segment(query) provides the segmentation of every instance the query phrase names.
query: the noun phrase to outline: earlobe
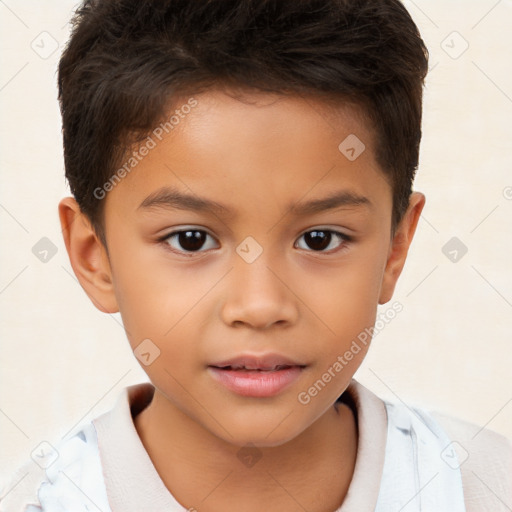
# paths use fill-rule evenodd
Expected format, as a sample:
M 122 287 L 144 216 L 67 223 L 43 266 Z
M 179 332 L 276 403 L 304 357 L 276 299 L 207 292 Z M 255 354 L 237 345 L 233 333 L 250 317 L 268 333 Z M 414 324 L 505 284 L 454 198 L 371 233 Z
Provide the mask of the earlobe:
M 415 233 L 418 221 L 425 204 L 425 196 L 419 192 L 415 192 L 411 194 L 409 201 L 409 206 L 398 227 L 391 243 L 386 266 L 383 277 L 379 300 L 379 304 L 385 304 L 392 298 L 396 284 L 404 266 L 409 248 Z
M 93 228 L 89 220 L 81 211 L 75 199 L 71 197 L 66 197 L 59 202 L 59 216 L 66 248 L 69 256 L 72 268 L 82 287 L 96 307 L 102 312 L 113 313 L 119 311 L 114 291 L 111 268 L 106 249 Z

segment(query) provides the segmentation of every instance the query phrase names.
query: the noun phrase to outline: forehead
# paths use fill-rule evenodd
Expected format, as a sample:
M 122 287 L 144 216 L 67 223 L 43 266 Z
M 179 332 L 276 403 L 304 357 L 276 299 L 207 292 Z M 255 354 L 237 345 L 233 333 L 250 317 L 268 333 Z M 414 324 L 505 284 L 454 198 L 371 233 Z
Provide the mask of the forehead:
M 359 104 L 338 98 L 315 96 L 311 94 L 291 94 L 287 95 L 254 91 L 212 88 L 201 94 L 192 96 L 182 96 L 174 101 L 170 113 L 180 111 L 193 97 L 197 103 L 189 115 L 181 117 L 185 122 L 180 122 L 173 131 L 177 132 L 194 129 L 197 135 L 207 132 L 219 132 L 236 134 L 236 138 L 231 142 L 242 141 L 248 137 L 252 138 L 255 142 L 265 134 L 270 140 L 276 135 L 283 135 L 285 129 L 290 146 L 304 138 L 312 139 L 317 135 L 324 137 L 328 133 L 338 137 L 346 130 L 358 135 L 360 139 L 364 139 L 366 147 L 373 153 L 374 137 L 374 130 L 364 108 Z M 281 149 L 286 151 L 288 145 Z
M 133 211 L 137 210 L 163 187 L 169 187 L 224 204 L 231 213 L 250 208 L 255 211 L 277 203 L 281 209 L 304 198 L 325 197 L 337 185 L 356 196 L 378 195 L 383 192 L 389 196 L 388 184 L 374 159 L 374 134 L 357 105 L 323 100 L 309 96 L 287 96 L 257 92 L 216 90 L 212 89 L 200 94 L 182 97 L 174 102 L 167 119 L 134 151 L 144 155 L 127 175 L 107 196 L 107 206 L 115 203 L 116 209 L 126 207 Z M 142 151 L 145 145 L 152 147 L 147 151 Z

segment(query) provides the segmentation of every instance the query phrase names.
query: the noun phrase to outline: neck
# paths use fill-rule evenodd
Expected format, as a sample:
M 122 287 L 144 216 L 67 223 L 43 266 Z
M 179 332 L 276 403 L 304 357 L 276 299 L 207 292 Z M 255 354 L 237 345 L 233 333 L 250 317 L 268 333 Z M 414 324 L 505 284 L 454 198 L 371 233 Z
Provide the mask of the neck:
M 202 512 L 257 511 L 307 510 L 311 512 L 331 512 L 340 506 L 347 492 L 354 470 L 357 448 L 357 428 L 352 410 L 346 404 L 338 403 L 327 411 L 307 429 L 294 439 L 279 446 L 258 448 L 234 446 L 215 436 L 172 405 L 156 388 L 153 400 L 134 420 L 136 430 L 161 479 L 177 501 L 190 510 L 196 509 Z

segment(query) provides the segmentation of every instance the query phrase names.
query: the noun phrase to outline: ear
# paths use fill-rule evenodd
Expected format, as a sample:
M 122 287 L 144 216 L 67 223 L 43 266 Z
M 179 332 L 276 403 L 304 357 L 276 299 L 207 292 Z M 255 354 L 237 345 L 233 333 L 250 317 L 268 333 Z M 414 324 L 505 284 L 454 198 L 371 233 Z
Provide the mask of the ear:
M 379 304 L 385 304 L 392 298 L 396 284 L 404 266 L 409 248 L 416 230 L 417 224 L 425 203 L 425 196 L 419 192 L 415 192 L 410 195 L 408 208 L 396 230 L 395 234 L 392 240 L 384 273 L 379 300 Z
M 107 313 L 114 313 L 119 311 L 115 295 L 110 264 L 107 252 L 103 244 L 94 230 L 89 220 L 81 211 L 75 199 L 71 197 L 66 197 L 59 202 L 59 216 L 66 247 L 72 268 L 82 287 L 96 307 L 101 311 Z

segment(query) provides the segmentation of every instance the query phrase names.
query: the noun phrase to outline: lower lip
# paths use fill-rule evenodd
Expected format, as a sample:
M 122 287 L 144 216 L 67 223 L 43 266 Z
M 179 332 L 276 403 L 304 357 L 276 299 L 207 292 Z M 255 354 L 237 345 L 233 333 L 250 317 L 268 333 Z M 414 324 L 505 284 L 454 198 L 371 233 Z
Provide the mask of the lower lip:
M 254 397 L 268 397 L 275 396 L 297 380 L 303 368 L 299 366 L 295 366 L 273 371 L 230 370 L 210 366 L 209 369 L 215 379 L 231 391 L 243 396 Z

